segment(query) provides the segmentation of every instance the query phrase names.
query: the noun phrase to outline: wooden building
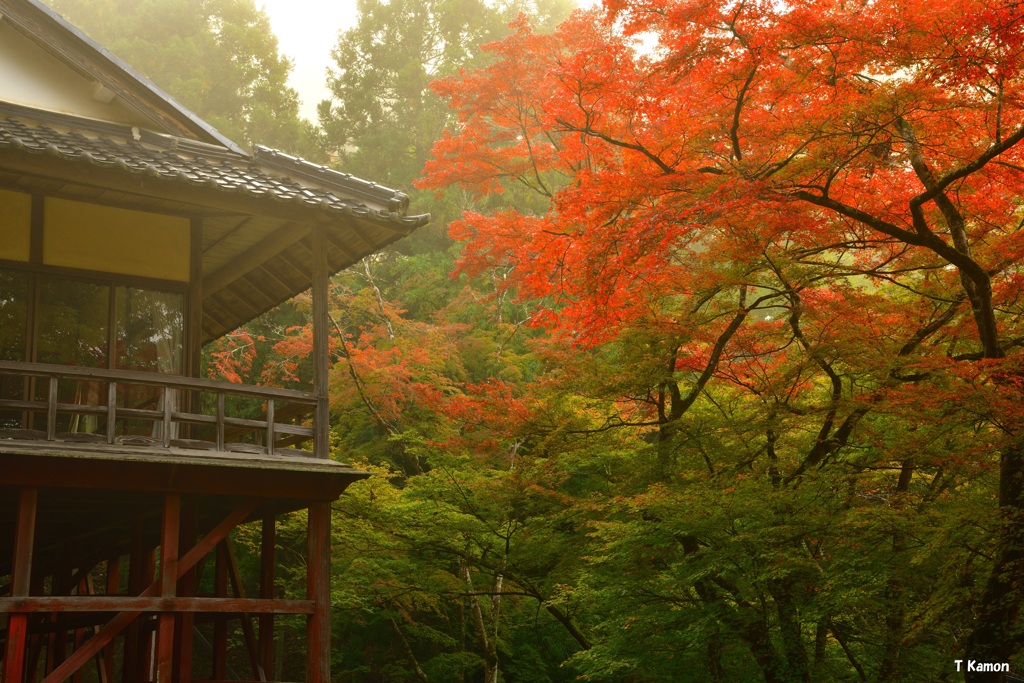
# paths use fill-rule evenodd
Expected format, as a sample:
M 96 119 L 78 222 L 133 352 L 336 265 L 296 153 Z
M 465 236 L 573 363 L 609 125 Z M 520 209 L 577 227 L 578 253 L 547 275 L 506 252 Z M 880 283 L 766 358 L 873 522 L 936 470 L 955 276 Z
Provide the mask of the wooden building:
M 328 459 L 327 349 L 327 279 L 333 273 L 426 223 L 427 216 L 407 216 L 407 198 L 397 192 L 260 146 L 247 153 L 36 0 L 0 0 L 0 613 L 0 649 L 3 683 L 75 681 L 226 681 L 228 632 L 240 633 L 248 652 L 245 680 L 274 680 L 274 615 L 306 619 L 306 681 L 326 683 L 330 676 L 329 550 L 330 504 L 362 472 Z M 311 393 L 200 379 L 200 349 L 205 345 L 294 295 L 313 288 L 315 380 Z M 306 600 L 284 600 L 275 594 L 275 518 L 295 510 L 308 510 Z M 263 524 L 258 591 L 246 596 L 227 534 L 242 523 Z M 206 654 L 193 657 L 201 633 Z

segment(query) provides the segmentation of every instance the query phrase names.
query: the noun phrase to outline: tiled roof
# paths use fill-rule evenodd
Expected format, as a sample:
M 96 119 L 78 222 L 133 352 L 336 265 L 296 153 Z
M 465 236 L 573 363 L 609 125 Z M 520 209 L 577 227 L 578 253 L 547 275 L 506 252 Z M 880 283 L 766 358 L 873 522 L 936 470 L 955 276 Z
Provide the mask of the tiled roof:
M 409 201 L 404 194 L 264 147 L 257 147 L 253 156 L 244 156 L 219 146 L 107 123 L 95 123 L 74 117 L 50 114 L 46 122 L 0 112 L 0 151 L 11 150 L 36 155 L 44 155 L 79 163 L 120 170 L 130 174 L 149 176 L 164 181 L 212 189 L 257 198 L 266 198 L 321 210 L 329 214 L 343 215 L 408 231 L 425 224 L 429 215 L 411 216 L 403 215 Z

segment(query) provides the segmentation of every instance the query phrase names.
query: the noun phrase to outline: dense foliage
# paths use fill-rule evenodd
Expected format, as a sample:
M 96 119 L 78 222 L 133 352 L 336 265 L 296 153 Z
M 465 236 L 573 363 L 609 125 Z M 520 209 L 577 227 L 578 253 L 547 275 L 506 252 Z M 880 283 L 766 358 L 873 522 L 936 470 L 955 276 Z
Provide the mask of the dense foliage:
M 862 3 L 609 0 L 602 11 L 576 12 L 552 33 L 541 30 L 557 12 L 533 9 L 500 33 L 509 8 L 443 1 L 365 3 L 359 26 L 340 37 L 331 83 L 336 99 L 320 108 L 324 148 L 347 169 L 405 188 L 426 161 L 422 182 L 435 227 L 335 277 L 331 294 L 333 436 L 336 454 L 375 473 L 336 502 L 334 533 L 335 677 L 347 681 L 931 681 L 956 679 L 955 658 L 1024 665 L 1020 610 L 1024 577 L 1024 442 L 1019 348 L 1024 337 L 1021 305 L 1024 21 L 1016 4 L 957 0 L 938 5 L 887 0 Z M 309 380 L 308 300 L 301 298 L 217 343 L 212 372 L 293 387 Z M 301 519 L 282 523 L 281 546 L 300 546 Z M 282 590 L 301 592 L 301 580 L 282 572 Z M 968 680 L 1007 680 L 996 674 L 968 674 Z
M 299 118 L 297 93 L 285 84 L 291 69 L 290 61 L 279 54 L 277 40 L 264 13 L 253 0 L 47 0 L 50 5 L 92 37 L 243 147 L 256 143 L 310 156 L 319 156 L 314 127 Z

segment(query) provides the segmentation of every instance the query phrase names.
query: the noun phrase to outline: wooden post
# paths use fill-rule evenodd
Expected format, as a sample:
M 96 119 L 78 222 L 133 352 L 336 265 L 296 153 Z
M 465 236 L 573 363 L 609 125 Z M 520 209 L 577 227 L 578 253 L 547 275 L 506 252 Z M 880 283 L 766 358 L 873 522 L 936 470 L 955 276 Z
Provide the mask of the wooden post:
M 228 633 L 226 615 L 219 614 L 215 616 L 214 628 L 212 666 L 212 680 L 225 680 L 227 676 L 226 660 Z M 228 589 L 228 558 L 223 544 L 218 544 L 216 552 L 214 593 L 217 598 L 226 598 Z
M 276 540 L 275 517 L 271 514 L 264 517 L 262 521 L 261 548 L 260 599 L 274 599 L 275 563 L 275 546 Z M 259 618 L 259 644 L 260 660 L 263 672 L 271 679 L 274 668 L 274 618 L 272 614 L 261 614 Z
M 151 581 L 152 575 L 147 575 L 148 565 L 148 558 L 143 542 L 143 531 L 141 519 L 135 519 L 133 524 L 128 569 L 128 586 L 127 595 L 132 596 L 138 596 Z M 135 620 L 125 629 L 122 669 L 125 680 L 132 676 L 140 680 L 145 680 L 142 676 L 141 666 L 140 620 Z
M 120 556 L 114 555 L 107 560 L 106 567 L 106 579 L 105 594 L 111 596 L 119 594 L 120 574 Z M 113 642 L 104 648 L 102 656 L 102 663 L 103 667 L 100 679 L 100 683 L 113 683 L 114 677 L 114 658 L 115 650 Z
M 26 597 L 30 594 L 32 561 L 38 498 L 38 488 L 23 488 L 20 492 L 14 539 L 14 554 L 12 560 L 11 597 Z M 28 636 L 28 614 L 11 614 L 8 619 L 7 639 L 4 659 L 3 676 L 3 683 L 20 683 L 23 679 Z
M 160 577 L 160 597 L 172 597 L 176 595 L 177 580 L 178 548 L 180 532 L 180 520 L 181 498 L 179 494 L 166 494 L 164 503 L 163 528 L 161 546 Z M 160 613 L 158 619 L 156 653 L 156 683 L 171 683 L 172 679 L 174 660 L 175 615 L 171 613 Z
M 330 598 L 330 535 L 331 511 L 329 502 L 312 503 L 308 510 L 307 543 L 307 598 L 314 601 L 314 613 L 309 616 L 307 622 L 307 683 L 329 683 L 331 651 L 330 645 L 331 629 Z
M 313 257 L 312 286 L 314 377 L 313 387 L 317 400 L 314 418 L 314 452 L 317 458 L 329 459 L 329 426 L 328 389 L 329 352 L 328 343 L 328 273 L 326 227 L 322 224 L 314 227 L 312 237 L 312 253 Z
M 193 631 L 195 619 L 195 613 L 181 613 L 177 618 L 175 633 L 175 654 L 174 658 L 177 663 L 174 678 L 174 683 L 191 683 L 191 665 L 193 649 Z M 179 539 L 179 552 L 185 554 L 195 546 L 197 531 L 197 514 L 195 502 L 187 501 L 183 504 L 181 518 L 181 533 Z M 198 577 L 198 565 L 185 571 L 178 583 L 178 596 L 193 596 L 197 593 Z

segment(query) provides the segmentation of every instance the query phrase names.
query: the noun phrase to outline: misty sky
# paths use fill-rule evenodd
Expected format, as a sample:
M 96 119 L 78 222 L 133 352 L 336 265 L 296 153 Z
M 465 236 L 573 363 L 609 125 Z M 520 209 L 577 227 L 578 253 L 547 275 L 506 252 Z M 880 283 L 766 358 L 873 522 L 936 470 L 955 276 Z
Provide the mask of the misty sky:
M 294 66 L 289 83 L 299 94 L 301 101 L 300 114 L 304 117 L 315 121 L 315 110 L 318 102 L 330 96 L 325 84 L 326 78 L 325 72 L 330 62 L 330 51 L 337 42 L 338 33 L 353 26 L 356 21 L 356 0 L 257 0 L 257 5 L 262 4 L 271 21 L 272 27 L 279 40 L 280 51 L 293 60 Z

